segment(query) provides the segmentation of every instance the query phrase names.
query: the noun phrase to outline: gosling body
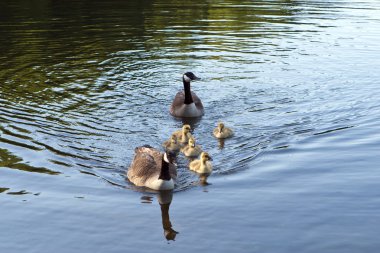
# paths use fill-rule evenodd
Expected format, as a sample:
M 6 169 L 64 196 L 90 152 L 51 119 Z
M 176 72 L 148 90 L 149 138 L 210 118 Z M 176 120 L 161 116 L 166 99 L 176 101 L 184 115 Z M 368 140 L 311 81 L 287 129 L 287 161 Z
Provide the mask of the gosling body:
M 202 151 L 202 150 L 201 146 L 197 145 L 196 146 L 196 142 L 194 138 L 190 138 L 187 145 L 181 149 L 182 152 L 185 156 L 190 157 L 196 157 L 200 155 Z
M 177 153 L 179 152 L 181 148 L 181 144 L 179 143 L 176 135 L 174 134 L 172 134 L 171 138 L 163 143 L 163 148 L 164 146 L 165 150 L 169 150 L 169 151 Z
M 211 174 L 212 172 L 212 165 L 210 161 L 212 161 L 212 159 L 207 152 L 202 152 L 199 160 L 196 160 L 192 161 L 189 165 L 190 170 L 192 170 L 198 173 L 205 174 L 203 173 Z
M 224 123 L 219 122 L 217 127 L 213 130 L 213 134 L 216 138 L 221 139 L 229 138 L 233 136 L 233 132 L 231 128 L 225 127 Z
M 179 143 L 183 146 L 183 145 L 188 143 L 189 139 L 192 138 L 191 132 L 190 134 L 191 129 L 190 125 L 186 124 L 184 125 L 183 125 L 182 129 L 174 132 L 174 133 L 172 134 L 176 136 Z

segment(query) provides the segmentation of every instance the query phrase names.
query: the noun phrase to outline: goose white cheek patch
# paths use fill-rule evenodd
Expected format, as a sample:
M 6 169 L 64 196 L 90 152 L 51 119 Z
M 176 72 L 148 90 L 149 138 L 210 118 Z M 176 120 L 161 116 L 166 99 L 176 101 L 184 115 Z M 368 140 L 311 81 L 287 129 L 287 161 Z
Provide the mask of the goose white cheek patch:
M 168 163 L 169 163 L 169 160 L 166 153 L 164 153 L 164 161 Z
M 187 75 L 183 75 L 183 77 L 186 82 L 190 82 L 191 80 Z

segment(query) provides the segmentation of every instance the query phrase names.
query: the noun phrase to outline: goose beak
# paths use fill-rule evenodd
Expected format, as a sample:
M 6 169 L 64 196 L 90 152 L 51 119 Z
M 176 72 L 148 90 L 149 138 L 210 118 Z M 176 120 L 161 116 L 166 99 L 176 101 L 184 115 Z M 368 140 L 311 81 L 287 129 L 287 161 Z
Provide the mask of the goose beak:
M 208 160 L 210 161 L 214 161 L 213 160 L 211 156 L 208 156 Z
M 194 75 L 192 80 L 200 80 L 202 79 Z

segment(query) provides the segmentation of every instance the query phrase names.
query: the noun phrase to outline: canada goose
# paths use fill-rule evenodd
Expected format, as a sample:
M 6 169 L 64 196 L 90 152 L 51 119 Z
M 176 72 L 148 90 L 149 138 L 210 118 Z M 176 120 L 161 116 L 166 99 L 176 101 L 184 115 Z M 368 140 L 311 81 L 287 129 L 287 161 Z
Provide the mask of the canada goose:
M 177 139 L 177 136 L 174 134 L 172 134 L 171 138 L 163 143 L 163 146 L 166 148 L 164 149 L 172 152 L 176 152 L 176 153 L 180 151 L 181 146 Z
M 213 133 L 216 138 L 223 139 L 231 137 L 233 135 L 233 131 L 229 128 L 225 127 L 225 125 L 221 122 L 219 122 L 217 128 L 216 127 L 213 131 Z
M 127 175 L 128 179 L 137 186 L 144 186 L 150 188 L 154 190 L 170 190 L 174 188 L 174 183 L 173 179 L 175 179 L 177 175 L 176 166 L 174 161 L 176 156 L 172 153 L 167 151 L 163 154 L 149 145 L 139 147 L 135 148 L 135 155 L 133 160 L 128 170 Z
M 191 129 L 190 125 L 186 124 L 184 124 L 181 130 L 178 130 L 173 133 L 173 135 L 175 135 L 181 144 L 185 144 L 188 143 L 189 138 L 193 137 L 192 136 L 190 132 L 191 130 Z
M 184 90 L 177 93 L 172 103 L 170 108 L 170 112 L 173 116 L 178 117 L 201 117 L 204 113 L 204 108 L 202 103 L 199 97 L 195 93 L 191 91 L 190 82 L 194 80 L 198 80 L 201 79 L 197 77 L 191 72 L 187 72 L 182 76 L 184 86 Z
M 202 152 L 199 160 L 195 160 L 190 163 L 189 166 L 190 170 L 197 171 L 195 172 L 202 173 L 206 173 L 211 174 L 212 170 L 212 165 L 210 161 L 212 161 L 212 159 L 207 152 Z
M 185 156 L 190 157 L 196 157 L 200 155 L 202 151 L 201 147 L 198 145 L 196 145 L 196 142 L 194 138 L 189 138 L 188 145 L 187 145 L 181 149 Z

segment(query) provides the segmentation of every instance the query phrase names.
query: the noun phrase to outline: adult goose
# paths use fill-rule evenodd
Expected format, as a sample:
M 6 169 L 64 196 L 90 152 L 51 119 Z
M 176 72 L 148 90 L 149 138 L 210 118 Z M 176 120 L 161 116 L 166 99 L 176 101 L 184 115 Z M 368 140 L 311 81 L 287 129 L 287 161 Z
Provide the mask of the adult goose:
M 137 186 L 144 186 L 154 190 L 169 190 L 174 189 L 174 183 L 173 179 L 176 179 L 177 173 L 175 162 L 175 155 L 168 151 L 162 154 L 161 152 L 148 145 L 143 146 L 135 148 L 135 155 L 133 160 L 127 172 L 127 176 L 130 181 Z
M 197 77 L 191 72 L 187 72 L 182 76 L 184 86 L 184 90 L 177 93 L 172 103 L 170 108 L 170 112 L 173 116 L 178 117 L 183 117 L 188 118 L 199 117 L 204 114 L 204 108 L 202 103 L 199 97 L 195 93 L 191 91 L 190 82 L 194 80 L 198 80 L 201 79 Z

